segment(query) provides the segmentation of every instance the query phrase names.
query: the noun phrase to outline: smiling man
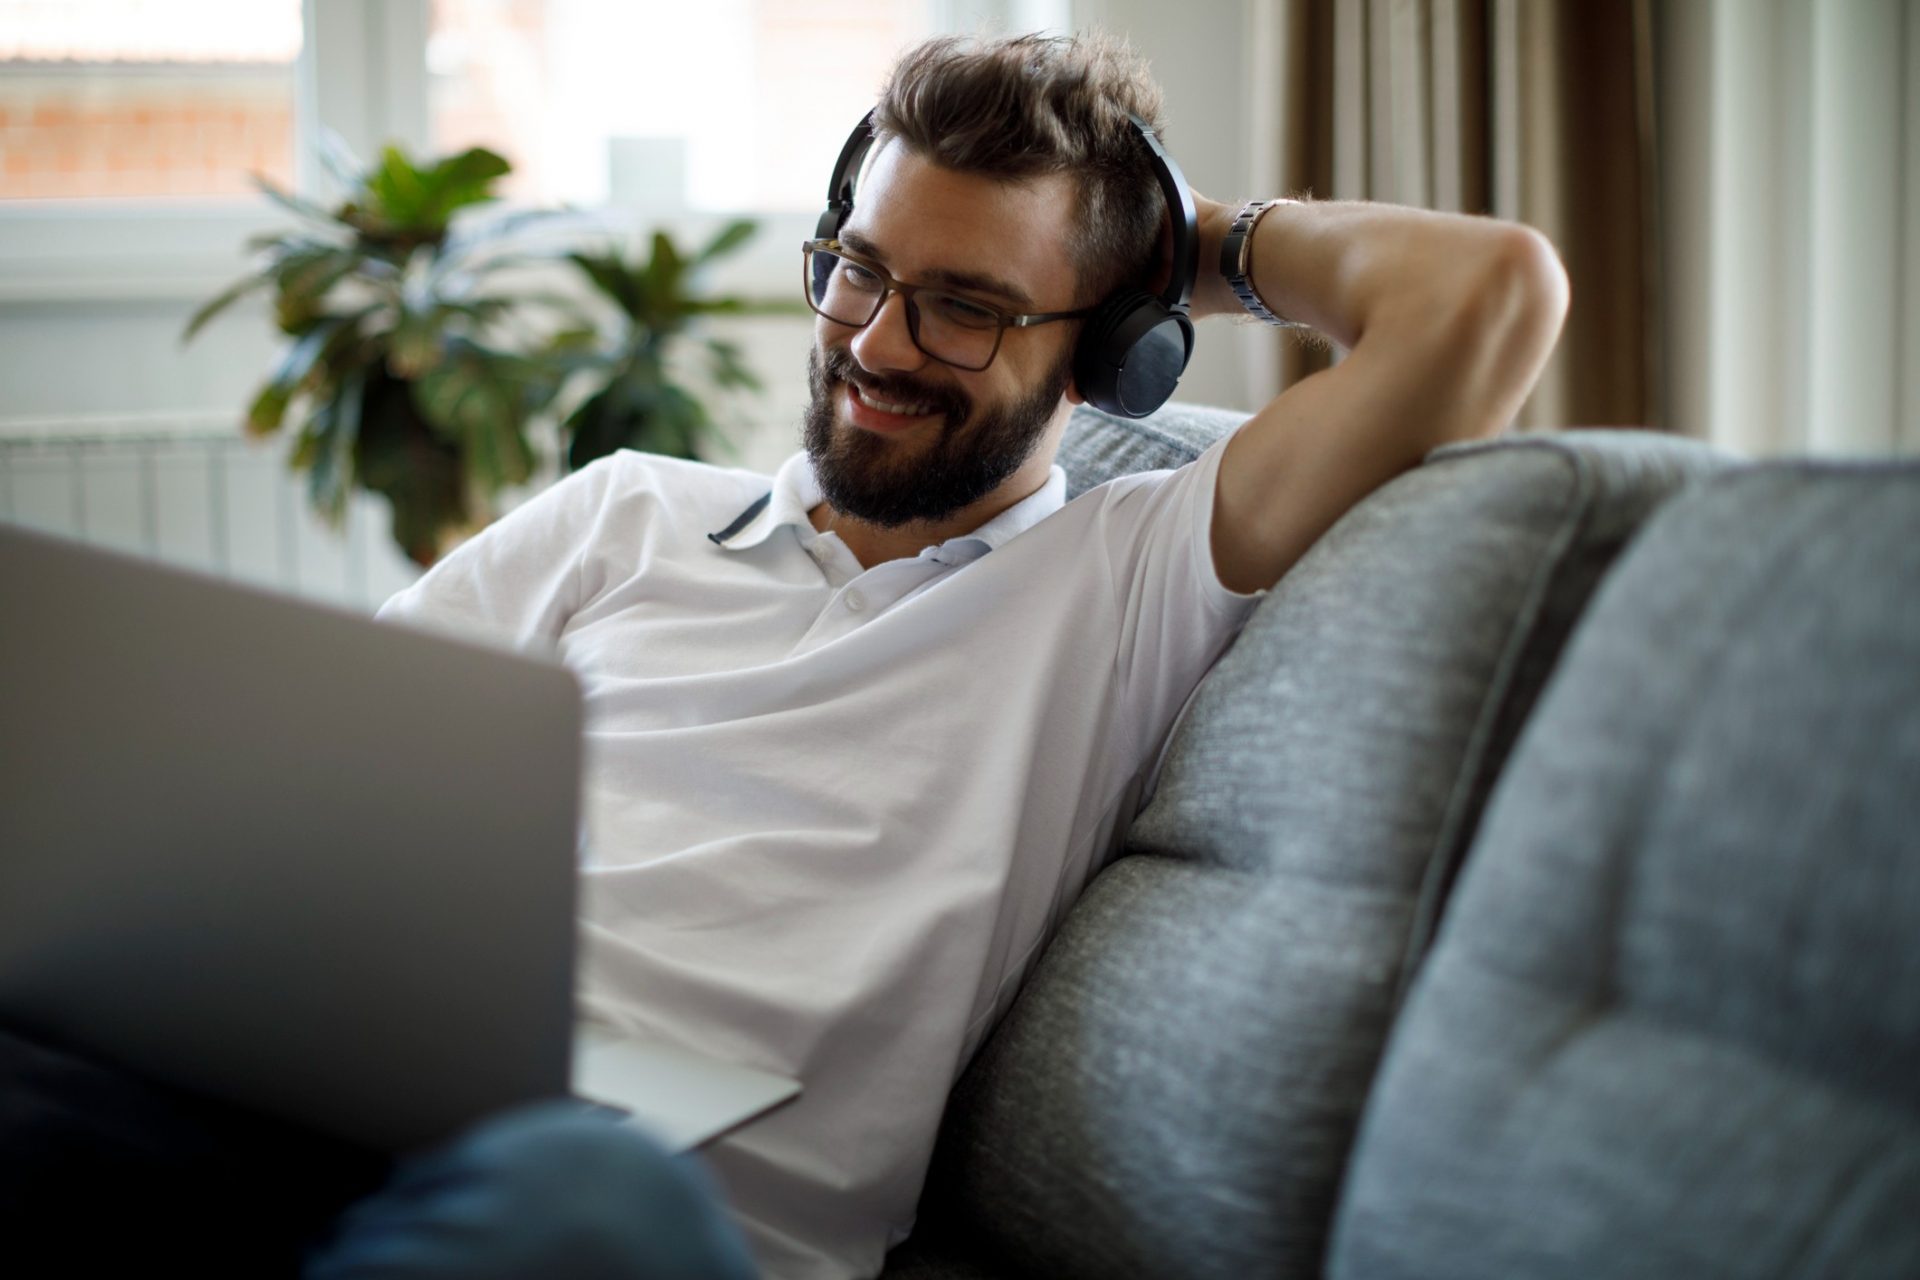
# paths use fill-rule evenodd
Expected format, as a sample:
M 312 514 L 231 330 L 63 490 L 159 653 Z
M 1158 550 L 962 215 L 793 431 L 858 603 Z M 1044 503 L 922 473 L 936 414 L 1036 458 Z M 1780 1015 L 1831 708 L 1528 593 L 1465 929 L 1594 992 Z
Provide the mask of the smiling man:
M 1514 224 L 1370 205 L 1199 200 L 1193 315 L 1288 316 L 1348 349 L 1337 367 L 1302 381 L 1180 470 L 1127 476 L 1068 501 L 1054 455 L 1090 375 L 1081 341 L 1114 291 L 1161 285 L 1169 210 L 1141 125 L 1159 129 L 1160 97 L 1140 63 L 1112 42 L 1027 39 L 931 42 L 905 55 L 881 95 L 866 175 L 840 224 L 802 249 L 805 296 L 816 315 L 803 448 L 771 477 L 623 451 L 573 474 L 464 545 L 382 610 L 382 617 L 558 655 L 581 679 L 588 711 L 580 1001 L 591 1015 L 703 1053 L 801 1079 L 800 1101 L 729 1136 L 707 1153 L 762 1273 L 779 1278 L 871 1276 L 909 1230 L 949 1086 L 1006 1008 L 1065 911 L 1125 837 L 1180 708 L 1263 594 L 1344 511 L 1440 444 L 1494 433 L 1511 419 L 1549 356 L 1566 306 L 1566 279 L 1544 239 Z M 501 1142 L 461 1145 L 360 1203 L 309 1274 L 337 1277 L 511 1272 L 642 1274 L 675 1223 L 698 1223 L 701 1195 L 581 1120 L 533 1117 Z M 739 1267 L 711 1226 L 671 1275 Z M 527 1243 L 523 1226 L 585 1218 Z M 406 1254 L 412 1269 L 362 1263 Z
M 1105 298 L 1164 279 L 1169 206 L 1136 119 L 1157 130 L 1162 104 L 1142 64 L 1115 43 L 1028 38 L 997 42 L 934 41 L 905 55 L 881 95 L 864 178 L 832 233 L 802 248 L 804 294 L 816 315 L 803 448 L 771 478 L 625 452 L 584 469 L 477 537 L 387 606 L 384 616 L 554 651 L 582 677 L 588 716 L 587 850 L 582 867 L 582 1003 L 595 1016 L 708 1054 L 801 1079 L 804 1096 L 707 1152 L 762 1269 L 778 1278 L 871 1275 L 909 1230 L 948 1088 L 1007 1005 L 1063 913 L 1121 842 L 1181 706 L 1264 593 L 1349 506 L 1442 443 L 1496 432 L 1511 419 L 1551 351 L 1567 300 L 1563 273 L 1544 239 L 1514 224 L 1369 205 L 1282 203 L 1241 208 L 1199 198 L 1193 315 L 1288 316 L 1349 349 L 1337 368 L 1299 383 L 1186 468 L 1114 480 L 1069 502 L 1054 458 L 1087 369 L 1078 346 Z M 1219 267 L 1237 216 L 1246 250 Z

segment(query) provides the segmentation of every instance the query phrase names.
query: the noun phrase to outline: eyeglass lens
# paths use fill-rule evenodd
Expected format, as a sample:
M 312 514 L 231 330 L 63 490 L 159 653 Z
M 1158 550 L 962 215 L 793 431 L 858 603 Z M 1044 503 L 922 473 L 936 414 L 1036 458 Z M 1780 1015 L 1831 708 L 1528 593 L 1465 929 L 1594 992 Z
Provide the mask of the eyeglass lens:
M 996 349 L 1002 321 L 997 312 L 974 301 L 938 290 L 916 289 L 908 301 L 909 330 L 917 346 L 929 356 L 961 368 L 980 369 L 989 363 Z M 862 327 L 871 321 L 883 303 L 888 287 L 884 279 L 869 267 L 826 249 L 810 248 L 808 258 L 808 291 L 813 309 L 830 320 L 851 327 Z

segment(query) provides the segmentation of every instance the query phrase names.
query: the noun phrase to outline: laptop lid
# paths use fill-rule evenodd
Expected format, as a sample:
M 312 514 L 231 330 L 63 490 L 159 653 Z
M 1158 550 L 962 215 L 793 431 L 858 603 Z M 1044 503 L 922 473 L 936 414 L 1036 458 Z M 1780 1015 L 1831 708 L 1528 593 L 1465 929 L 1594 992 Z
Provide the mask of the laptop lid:
M 0 1018 L 164 1082 L 220 1097 L 379 1148 L 398 1150 L 441 1138 L 485 1112 L 568 1089 L 581 710 L 577 682 L 560 666 L 371 622 L 368 618 L 0 526 Z

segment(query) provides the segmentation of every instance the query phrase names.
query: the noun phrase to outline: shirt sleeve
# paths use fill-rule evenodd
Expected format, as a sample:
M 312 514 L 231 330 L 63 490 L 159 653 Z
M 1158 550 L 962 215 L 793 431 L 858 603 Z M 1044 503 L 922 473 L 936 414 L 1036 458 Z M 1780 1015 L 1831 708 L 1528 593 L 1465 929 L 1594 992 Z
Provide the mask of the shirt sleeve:
M 581 604 L 581 565 L 594 524 L 611 486 L 616 459 L 612 456 L 598 460 L 553 484 L 457 547 L 411 586 L 395 594 L 376 612 L 377 619 L 546 656 L 555 652 L 562 628 Z
M 1121 621 L 1116 672 L 1119 704 L 1136 736 L 1135 748 L 1154 760 L 1196 685 L 1231 642 L 1267 590 L 1241 594 L 1225 586 L 1218 577 L 1211 550 L 1211 527 L 1218 470 L 1228 437 L 1215 442 L 1194 461 L 1176 470 L 1137 474 L 1116 480 L 1108 500 L 1108 546 Z

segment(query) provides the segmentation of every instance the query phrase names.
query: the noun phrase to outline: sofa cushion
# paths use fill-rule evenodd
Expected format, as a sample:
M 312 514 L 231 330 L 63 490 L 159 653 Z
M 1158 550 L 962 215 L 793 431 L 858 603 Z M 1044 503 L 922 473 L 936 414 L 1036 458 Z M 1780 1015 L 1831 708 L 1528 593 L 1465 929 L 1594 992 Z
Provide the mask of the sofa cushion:
M 993 1251 L 1007 1270 L 1054 1277 L 1317 1275 L 1339 1177 L 1400 983 L 1510 740 L 1594 582 L 1644 515 L 1693 475 L 1726 465 L 1723 457 L 1689 442 L 1634 431 L 1526 437 L 1444 450 L 1355 509 L 1279 584 L 1201 687 L 1175 737 L 1155 795 L 1132 829 L 1129 854 L 1101 875 L 1074 909 L 1019 1001 L 958 1086 L 922 1215 L 958 1248 Z M 926 1242 L 897 1260 L 903 1276 L 922 1258 L 942 1255 Z
M 1084 405 L 1074 408 L 1055 460 L 1067 474 L 1069 499 L 1111 478 L 1138 472 L 1176 468 L 1198 457 L 1207 446 L 1239 426 L 1248 417 L 1244 413 L 1204 406 L 1170 403 L 1146 419 L 1125 419 Z
M 1438 944 L 1396 1029 L 1362 1128 L 1330 1268 L 1338 1277 L 1920 1275 L 1920 698 L 1920 467 L 1800 466 L 1770 466 L 1713 483 L 1665 508 L 1602 589 L 1503 775 Z

